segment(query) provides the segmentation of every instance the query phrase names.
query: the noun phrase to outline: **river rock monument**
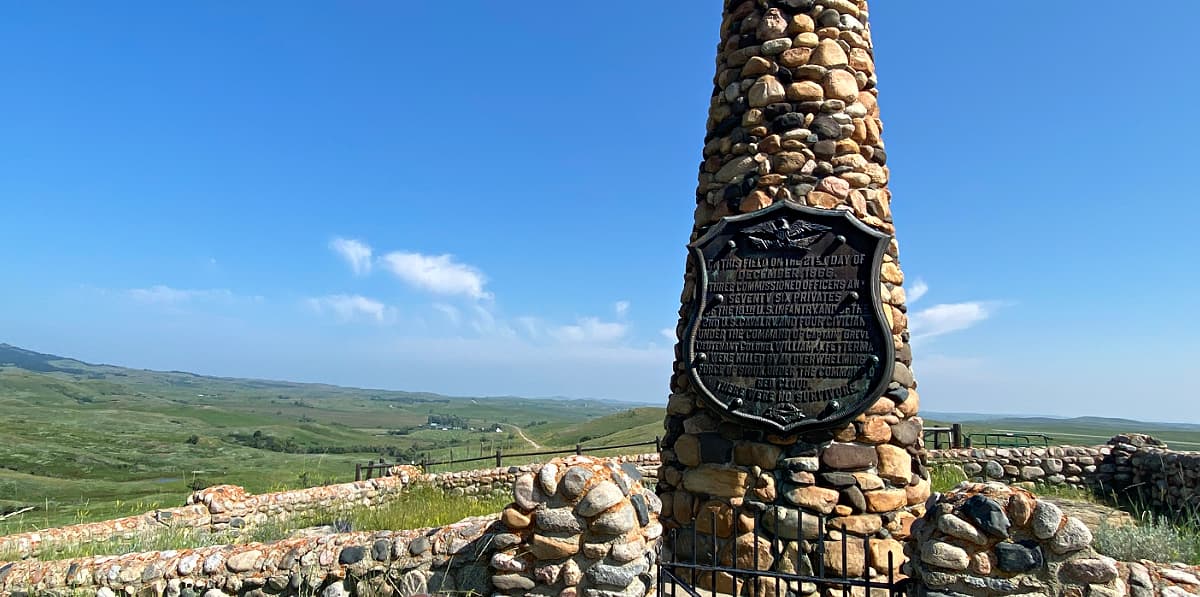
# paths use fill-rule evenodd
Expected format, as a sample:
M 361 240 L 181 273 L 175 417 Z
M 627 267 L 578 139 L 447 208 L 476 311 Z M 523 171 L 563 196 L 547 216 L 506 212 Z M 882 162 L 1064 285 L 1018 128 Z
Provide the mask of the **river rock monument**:
M 692 545 L 664 545 L 664 557 L 708 559 L 711 564 L 803 573 L 816 570 L 870 577 L 898 571 L 905 558 L 901 543 L 930 493 L 922 452 L 922 427 L 907 328 L 906 301 L 893 222 L 866 0 L 726 0 L 683 289 L 659 486 L 665 525 Z M 729 592 L 729 578 L 714 575 L 697 583 Z M 844 537 L 854 538 L 834 549 L 819 549 Z M 810 582 L 800 593 L 819 590 Z

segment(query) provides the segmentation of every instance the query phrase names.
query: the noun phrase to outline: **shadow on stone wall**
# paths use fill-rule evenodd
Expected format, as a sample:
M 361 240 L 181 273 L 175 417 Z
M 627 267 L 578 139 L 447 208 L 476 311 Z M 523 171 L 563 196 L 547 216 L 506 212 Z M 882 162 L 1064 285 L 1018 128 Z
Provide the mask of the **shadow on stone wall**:
M 96 557 L 47 562 L 28 560 L 0 565 L 0 595 L 63 594 L 93 594 L 99 597 L 200 597 L 294 595 L 406 597 L 423 594 L 525 595 L 529 593 L 567 597 L 640 597 L 655 585 L 656 544 L 663 530 L 657 519 L 662 504 L 644 484 L 637 463 L 579 456 L 555 460 L 520 475 L 512 486 L 514 501 L 498 516 L 472 518 L 440 528 L 353 533 L 289 539 L 277 542 Z M 239 512 L 262 512 L 265 503 L 281 507 L 284 498 L 258 499 L 233 486 L 224 486 L 197 493 L 190 508 L 208 509 L 227 523 Z

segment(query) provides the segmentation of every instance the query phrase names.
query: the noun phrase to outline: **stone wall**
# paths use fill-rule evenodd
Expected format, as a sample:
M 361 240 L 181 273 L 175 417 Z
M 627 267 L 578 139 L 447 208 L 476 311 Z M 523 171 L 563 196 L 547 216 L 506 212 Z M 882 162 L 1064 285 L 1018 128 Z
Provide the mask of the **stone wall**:
M 33 560 L 0 565 L 0 595 L 31 594 L 93 594 L 99 597 L 122 595 L 145 597 L 221 597 L 228 595 L 304 594 L 337 597 L 348 594 L 362 595 L 413 594 L 474 590 L 478 594 L 490 594 L 488 557 L 496 516 L 466 520 L 438 529 L 360 533 L 291 539 L 268 544 L 252 544 L 41 562 Z
M 848 210 L 869 227 L 893 235 L 887 154 L 883 146 L 867 3 L 862 0 L 726 0 L 695 202 L 693 242 L 724 216 L 757 211 L 782 200 L 819 208 Z M 896 355 L 893 376 L 885 396 L 845 427 L 815 434 L 775 435 L 727 422 L 704 403 L 690 382 L 680 344 L 676 345 L 658 490 L 664 502 L 664 525 L 690 529 L 696 519 L 754 503 L 770 510 L 769 518 L 783 522 L 827 516 L 830 530 L 846 527 L 883 542 L 906 537 L 908 522 L 921 512 L 930 487 L 922 455 L 922 429 L 907 328 L 906 299 L 895 240 L 887 248 L 878 284 Z M 677 336 L 683 338 L 697 288 L 697 272 L 690 259 L 685 274 Z M 771 532 L 742 526 L 737 537 L 717 541 L 788 541 L 787 549 L 812 546 Z
M 1188 595 L 1200 592 L 1197 568 L 1148 562 L 1122 563 L 1097 553 L 1091 548 L 1092 535 L 1085 523 L 1066 515 L 1052 502 L 1040 500 L 1026 490 L 998 483 L 965 483 L 954 491 L 931 498 L 924 516 L 912 525 L 913 538 L 906 546 L 911 558 L 912 595 L 1039 595 L 1137 597 Z
M 81 593 L 99 596 L 183 597 L 239 595 L 262 597 L 269 594 L 376 595 L 403 597 L 422 594 L 555 595 L 562 597 L 642 597 L 655 583 L 655 546 L 662 532 L 658 497 L 643 485 L 637 463 L 572 455 L 522 473 L 511 488 L 514 500 L 501 515 L 468 519 L 445 527 L 407 531 L 364 532 L 291 539 L 268 544 L 251 544 L 44 562 L 30 560 L 0 565 L 0 595 L 43 593 L 58 594 Z M 205 493 L 205 503 L 231 505 L 247 501 L 225 489 Z
M 503 511 L 501 521 L 504 532 L 496 536 L 492 564 L 497 573 L 491 580 L 497 592 L 509 595 L 555 595 L 562 597 L 642 597 L 656 585 L 656 546 L 663 529 L 658 520 L 661 504 L 654 492 L 644 486 L 637 465 L 582 456 L 553 460 L 534 472 L 523 474 L 514 485 L 514 503 Z
M 1139 504 L 1164 512 L 1195 518 L 1200 515 L 1200 452 L 1182 452 L 1168 450 L 1166 444 L 1149 436 L 1138 434 L 1123 434 L 1112 438 L 1106 447 L 1110 452 L 1099 466 L 1095 479 L 1096 485 L 1104 492 L 1112 491 Z
M 938 450 L 929 450 L 927 458 L 930 464 L 953 464 L 959 466 L 971 481 L 996 481 L 1011 484 L 1023 484 L 1027 489 L 1036 484 L 1063 485 L 1085 488 L 1093 486 L 1095 476 L 1105 458 L 1109 456 L 1111 450 L 1105 446 L 1092 447 L 1072 446 L 1053 446 L 1049 447 L 993 448 L 969 448 Z
M 61 545 L 104 541 L 115 538 L 128 537 L 168 528 L 189 528 L 217 532 L 248 527 L 270 520 L 279 520 L 313 511 L 325 512 L 365 505 L 379 505 L 401 494 L 404 488 L 417 479 L 419 472 L 414 467 L 397 467 L 392 475 L 371 480 L 256 495 L 250 494 L 240 487 L 229 485 L 214 486 L 192 493 L 183 507 L 160 509 L 138 515 L 105 521 L 68 526 L 0 537 L 0 552 L 14 552 L 23 557 L 36 556 L 45 545 Z
M 221 485 L 198 491 L 189 496 L 184 507 L 160 509 L 133 516 L 0 537 L 0 553 L 14 552 L 25 558 L 36 556 L 44 545 L 97 542 L 172 528 L 192 528 L 213 532 L 248 528 L 268 520 L 279 520 L 313 511 L 328 512 L 360 506 L 380 505 L 401 494 L 404 488 L 417 481 L 438 487 L 453 495 L 470 495 L 510 493 L 515 482 L 523 475 L 538 471 L 542 465 L 534 464 L 446 473 L 421 473 L 418 468 L 406 465 L 392 467 L 387 476 L 364 481 L 257 495 L 250 494 L 239 486 Z M 658 453 L 615 456 L 602 459 L 619 464 L 631 464 L 641 476 L 643 482 L 649 486 L 656 482 L 660 459 Z
M 1096 490 L 1105 495 L 1115 494 L 1140 506 L 1166 513 L 1172 516 L 1193 517 L 1200 512 L 1200 452 L 1172 451 L 1162 442 L 1144 434 L 1121 434 L 1100 446 L 1055 446 L 1044 448 L 971 448 L 928 451 L 928 462 L 935 464 L 952 464 L 960 466 L 971 481 L 998 481 L 1032 489 L 1038 484 L 1065 485 Z
M 493 493 L 510 492 L 515 482 L 522 476 L 540 470 L 541 464 L 526 465 L 443 473 L 426 473 L 421 480 L 438 487 L 453 495 L 475 495 Z M 634 465 L 642 476 L 643 482 L 649 484 L 656 482 L 660 461 L 659 453 L 627 455 L 604 458 L 604 460 L 622 464 L 629 463 Z

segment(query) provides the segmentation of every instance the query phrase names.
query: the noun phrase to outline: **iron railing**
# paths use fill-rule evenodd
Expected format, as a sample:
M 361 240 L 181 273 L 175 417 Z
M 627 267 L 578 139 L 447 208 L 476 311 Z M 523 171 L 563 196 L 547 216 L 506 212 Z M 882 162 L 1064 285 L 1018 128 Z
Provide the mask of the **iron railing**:
M 965 443 L 961 424 L 956 423 L 949 426 L 942 427 L 930 426 L 925 426 L 923 430 L 926 448 L 931 449 L 957 448 L 968 447 L 967 441 Z
M 1033 432 L 989 432 L 985 433 L 969 434 L 968 439 L 968 446 L 979 447 L 1031 447 L 1039 441 L 1042 447 L 1048 447 L 1053 438 L 1045 434 Z
M 743 597 L 783 597 L 817 592 L 848 595 L 860 588 L 870 595 L 885 593 L 891 597 L 905 595 L 908 579 L 898 574 L 899 563 L 889 549 L 884 571 L 872 567 L 871 537 L 853 537 L 843 529 L 830 528 L 825 517 L 798 511 L 795 532 L 797 554 L 788 571 L 781 564 L 788 555 L 763 524 L 764 516 L 776 516 L 775 530 L 783 523 L 772 506 L 761 505 L 753 510 L 754 532 L 759 534 L 750 547 L 752 554 L 739 553 L 737 529 L 748 510 L 744 508 L 729 508 L 723 512 L 730 531 L 722 539 L 717 512 L 709 510 L 709 532 L 700 532 L 695 520 L 689 527 L 670 529 L 660 544 L 657 583 L 658 594 L 663 597 L 676 597 L 678 589 L 690 597 L 704 597 L 715 594 Z M 840 551 L 841 570 L 827 564 L 826 557 L 831 546 Z M 850 551 L 858 551 L 861 538 L 862 568 L 860 572 L 850 566 Z M 764 562 L 759 540 L 769 545 L 771 562 Z M 805 521 L 816 517 L 815 523 Z

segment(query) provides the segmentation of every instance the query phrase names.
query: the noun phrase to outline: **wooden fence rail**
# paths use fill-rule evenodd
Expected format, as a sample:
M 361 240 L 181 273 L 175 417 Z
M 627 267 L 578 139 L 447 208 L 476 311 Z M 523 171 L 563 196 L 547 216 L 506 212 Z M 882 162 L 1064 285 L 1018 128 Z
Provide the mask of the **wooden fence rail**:
M 504 458 L 515 458 L 572 454 L 581 455 L 585 453 L 645 446 L 654 446 L 656 452 L 661 452 L 661 438 L 657 436 L 651 441 L 615 445 L 593 446 L 585 446 L 578 444 L 572 449 L 539 451 L 507 454 L 501 449 L 497 449 L 493 455 L 469 458 L 442 460 L 423 460 L 419 462 L 404 463 L 398 462 L 389 463 L 383 458 L 365 463 L 355 463 L 355 481 L 373 478 L 373 476 L 387 476 L 392 467 L 402 464 L 409 464 L 421 466 L 423 470 L 428 471 L 431 466 L 488 461 L 494 461 L 497 468 L 502 467 Z

